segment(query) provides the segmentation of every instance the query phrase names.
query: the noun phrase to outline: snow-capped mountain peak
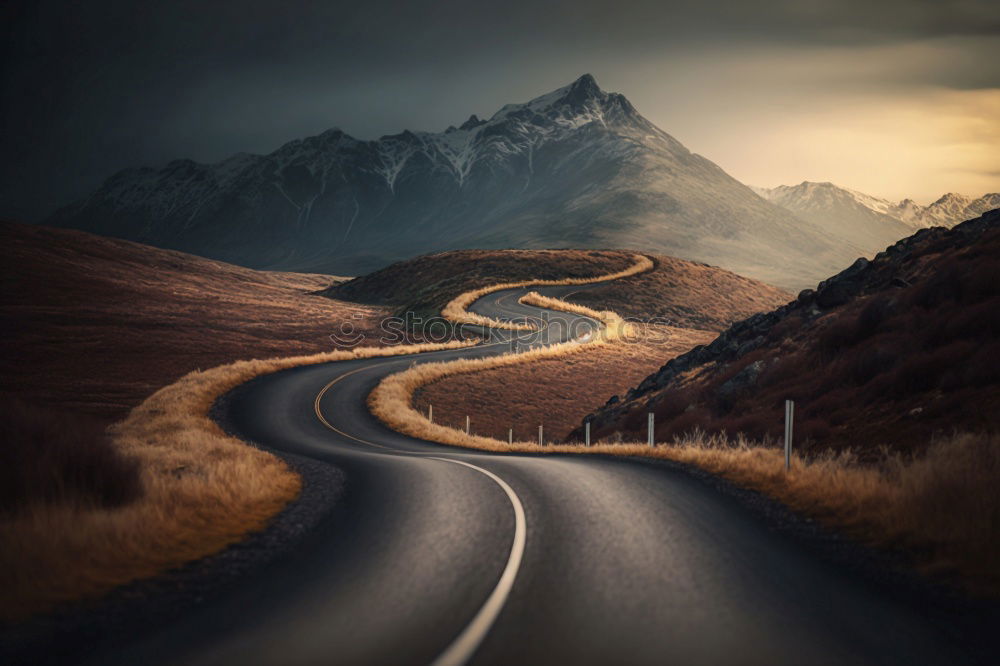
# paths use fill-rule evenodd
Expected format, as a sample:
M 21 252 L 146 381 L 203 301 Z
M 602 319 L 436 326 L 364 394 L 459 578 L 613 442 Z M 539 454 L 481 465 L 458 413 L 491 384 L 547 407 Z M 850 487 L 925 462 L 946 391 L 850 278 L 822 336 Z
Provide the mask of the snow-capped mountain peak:
M 458 129 L 465 130 L 472 130 L 485 123 L 487 121 L 480 120 L 474 113 L 465 122 L 460 125 Z
M 183 160 L 161 169 L 129 169 L 110 178 L 93 195 L 56 213 L 49 221 L 254 266 L 353 274 L 419 253 L 469 247 L 632 247 L 710 263 L 784 286 L 800 288 L 887 244 L 884 237 L 811 223 L 767 201 L 645 119 L 622 94 L 602 91 L 592 76 L 585 75 L 567 85 L 519 104 L 508 104 L 486 119 L 474 115 L 442 132 L 404 131 L 368 141 L 356 139 L 338 129 L 287 143 L 269 155 L 238 155 L 211 166 Z M 834 194 L 828 184 L 804 184 L 814 197 L 822 190 L 832 202 Z
M 643 120 L 624 96 L 614 93 L 607 93 L 601 90 L 593 76 L 586 73 L 571 84 L 532 99 L 525 103 L 505 105 L 490 118 L 489 123 L 503 122 L 511 119 L 525 123 L 544 124 L 548 123 L 568 129 L 575 129 L 592 122 L 604 125 L 625 123 L 631 121 Z
M 977 199 L 957 193 L 947 193 L 928 206 L 923 206 L 908 198 L 897 203 L 827 182 L 814 182 L 804 181 L 798 185 L 769 188 L 753 188 L 758 195 L 783 207 L 802 217 L 812 216 L 816 220 L 835 225 L 852 218 L 860 223 L 866 217 L 871 218 L 866 223 L 871 225 L 889 222 L 890 226 L 897 222 L 910 229 L 938 226 L 953 226 L 960 222 L 977 217 L 988 210 L 1000 207 L 1000 194 L 987 194 Z
M 883 213 L 894 204 L 889 201 L 868 195 L 864 193 L 827 182 L 818 182 L 804 181 L 797 185 L 791 186 L 782 185 L 774 188 L 755 188 L 758 194 L 787 208 L 808 209 L 823 209 L 835 204 L 846 205 L 859 205 L 876 212 Z

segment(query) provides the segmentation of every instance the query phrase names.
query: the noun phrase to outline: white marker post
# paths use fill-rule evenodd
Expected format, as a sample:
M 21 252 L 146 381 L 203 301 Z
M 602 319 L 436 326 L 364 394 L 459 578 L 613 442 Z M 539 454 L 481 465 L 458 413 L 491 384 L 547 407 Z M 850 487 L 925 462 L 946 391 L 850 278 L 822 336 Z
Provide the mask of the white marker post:
M 428 419 L 432 424 L 433 422 L 433 405 L 429 405 L 428 412 Z
M 544 446 L 543 433 L 543 427 L 540 423 L 538 430 L 538 443 L 539 447 Z
M 508 435 L 508 444 L 512 446 L 513 440 L 513 432 L 512 428 L 509 428 Z
M 647 422 L 647 442 L 650 447 L 655 447 L 654 434 L 654 414 L 651 412 L 649 412 Z
M 586 420 L 585 425 L 585 446 L 590 447 L 591 443 L 590 422 Z
M 470 418 L 467 414 L 466 418 L 465 429 L 465 434 L 468 435 L 470 434 Z
M 794 409 L 794 402 L 791 400 L 785 400 L 785 423 L 784 440 L 785 466 L 786 470 L 790 470 L 790 462 L 792 447 Z

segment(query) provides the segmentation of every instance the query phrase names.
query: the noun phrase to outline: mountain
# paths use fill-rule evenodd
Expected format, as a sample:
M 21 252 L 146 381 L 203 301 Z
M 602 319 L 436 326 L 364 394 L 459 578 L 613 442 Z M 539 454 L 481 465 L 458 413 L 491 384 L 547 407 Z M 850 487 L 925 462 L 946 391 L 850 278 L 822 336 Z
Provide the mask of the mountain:
M 828 182 L 819 183 L 807 181 L 795 186 L 779 186 L 772 189 L 754 188 L 755 192 L 770 201 L 794 213 L 797 217 L 833 231 L 841 236 L 853 239 L 864 247 L 882 248 L 912 233 L 912 228 L 886 212 L 892 207 L 893 203 L 852 190 L 840 187 Z
M 916 225 L 921 227 L 940 226 L 950 227 L 962 221 L 976 217 L 992 209 L 1000 208 L 1000 193 L 990 193 L 978 198 L 974 198 L 960 194 L 948 193 L 920 211 L 916 218 Z M 894 208 L 890 213 L 895 214 Z
M 112 176 L 90 197 L 58 210 L 48 222 L 200 254 L 253 267 L 351 273 L 364 272 L 425 252 L 466 248 L 622 247 L 653 251 L 706 262 L 785 287 L 799 288 L 878 248 L 867 236 L 853 239 L 797 217 L 758 196 L 707 159 L 693 153 L 642 116 L 623 95 L 601 91 L 593 77 L 586 74 L 569 85 L 525 103 L 506 105 L 485 121 L 475 116 L 440 133 L 406 131 L 371 141 L 358 140 L 337 129 L 289 143 L 268 155 L 239 154 L 213 165 L 178 159 L 161 169 L 133 168 Z
M 595 437 L 622 433 L 628 439 L 645 439 L 646 412 L 656 413 L 657 438 L 664 440 L 695 430 L 777 440 L 781 437 L 783 400 L 796 400 L 795 438 L 803 447 L 840 450 L 853 448 L 859 455 L 870 455 L 883 445 L 906 451 L 920 451 L 938 434 L 995 432 L 1000 425 L 1000 272 L 995 258 L 1000 250 L 1000 209 L 948 229 L 940 227 L 921 230 L 877 254 L 871 261 L 863 259 L 773 311 L 754 315 L 729 327 L 718 338 L 670 361 L 620 398 L 615 397 L 589 417 Z M 582 426 L 571 437 L 582 437 Z
M 1000 207 L 1000 193 L 991 193 L 978 198 L 952 193 L 946 194 L 928 206 L 922 206 L 911 199 L 905 199 L 896 203 L 826 182 L 821 183 L 805 181 L 797 185 L 771 188 L 751 187 L 757 194 L 771 202 L 783 207 L 801 218 L 820 224 L 825 224 L 838 231 L 847 228 L 847 233 L 868 237 L 872 240 L 884 239 L 883 246 L 911 233 L 915 229 L 937 226 L 949 227 Z

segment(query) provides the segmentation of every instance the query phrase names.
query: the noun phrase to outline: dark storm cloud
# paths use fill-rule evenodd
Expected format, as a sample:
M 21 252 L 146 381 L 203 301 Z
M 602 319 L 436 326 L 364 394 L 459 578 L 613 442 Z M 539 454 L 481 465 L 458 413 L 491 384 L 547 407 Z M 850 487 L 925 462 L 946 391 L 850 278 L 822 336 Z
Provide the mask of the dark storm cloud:
M 82 193 L 116 169 L 183 156 L 212 161 L 239 150 L 268 151 L 287 140 L 338 125 L 363 137 L 405 128 L 440 129 L 469 112 L 489 113 L 504 102 L 522 99 L 564 83 L 585 71 L 625 69 L 650 57 L 737 54 L 743 49 L 795 49 L 868 47 L 923 40 L 958 41 L 968 45 L 962 57 L 880 76 L 877 85 L 929 84 L 958 88 L 1000 87 L 1000 70 L 993 57 L 1000 32 L 1000 2 L 794 0 L 689 2 L 471 2 L 293 2 L 270 0 L 153 3 L 93 1 L 8 3 L 0 10 L 5 28 L 0 86 L 3 153 L 0 216 L 36 216 Z

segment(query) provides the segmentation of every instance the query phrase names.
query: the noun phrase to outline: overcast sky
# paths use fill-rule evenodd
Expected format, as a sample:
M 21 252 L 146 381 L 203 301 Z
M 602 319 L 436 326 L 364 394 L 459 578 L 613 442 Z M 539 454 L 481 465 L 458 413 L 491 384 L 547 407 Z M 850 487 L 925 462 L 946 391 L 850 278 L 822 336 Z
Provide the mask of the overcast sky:
M 269 152 L 285 142 L 337 126 L 362 139 L 407 129 L 441 130 L 475 113 L 487 117 L 505 103 L 524 101 L 592 72 L 603 89 L 624 93 L 650 120 L 745 183 L 770 186 L 809 180 L 828 180 L 886 198 L 913 197 L 925 204 L 947 190 L 977 195 L 1000 188 L 1000 2 L 931 0 L 617 1 L 571 1 L 300 2 L 277 0 L 138 2 L 130 1 L 7 2 L 0 9 L 2 164 L 0 176 L 0 217 L 35 218 L 89 190 L 119 168 L 142 165 L 158 166 L 178 156 L 213 162 L 238 151 Z

